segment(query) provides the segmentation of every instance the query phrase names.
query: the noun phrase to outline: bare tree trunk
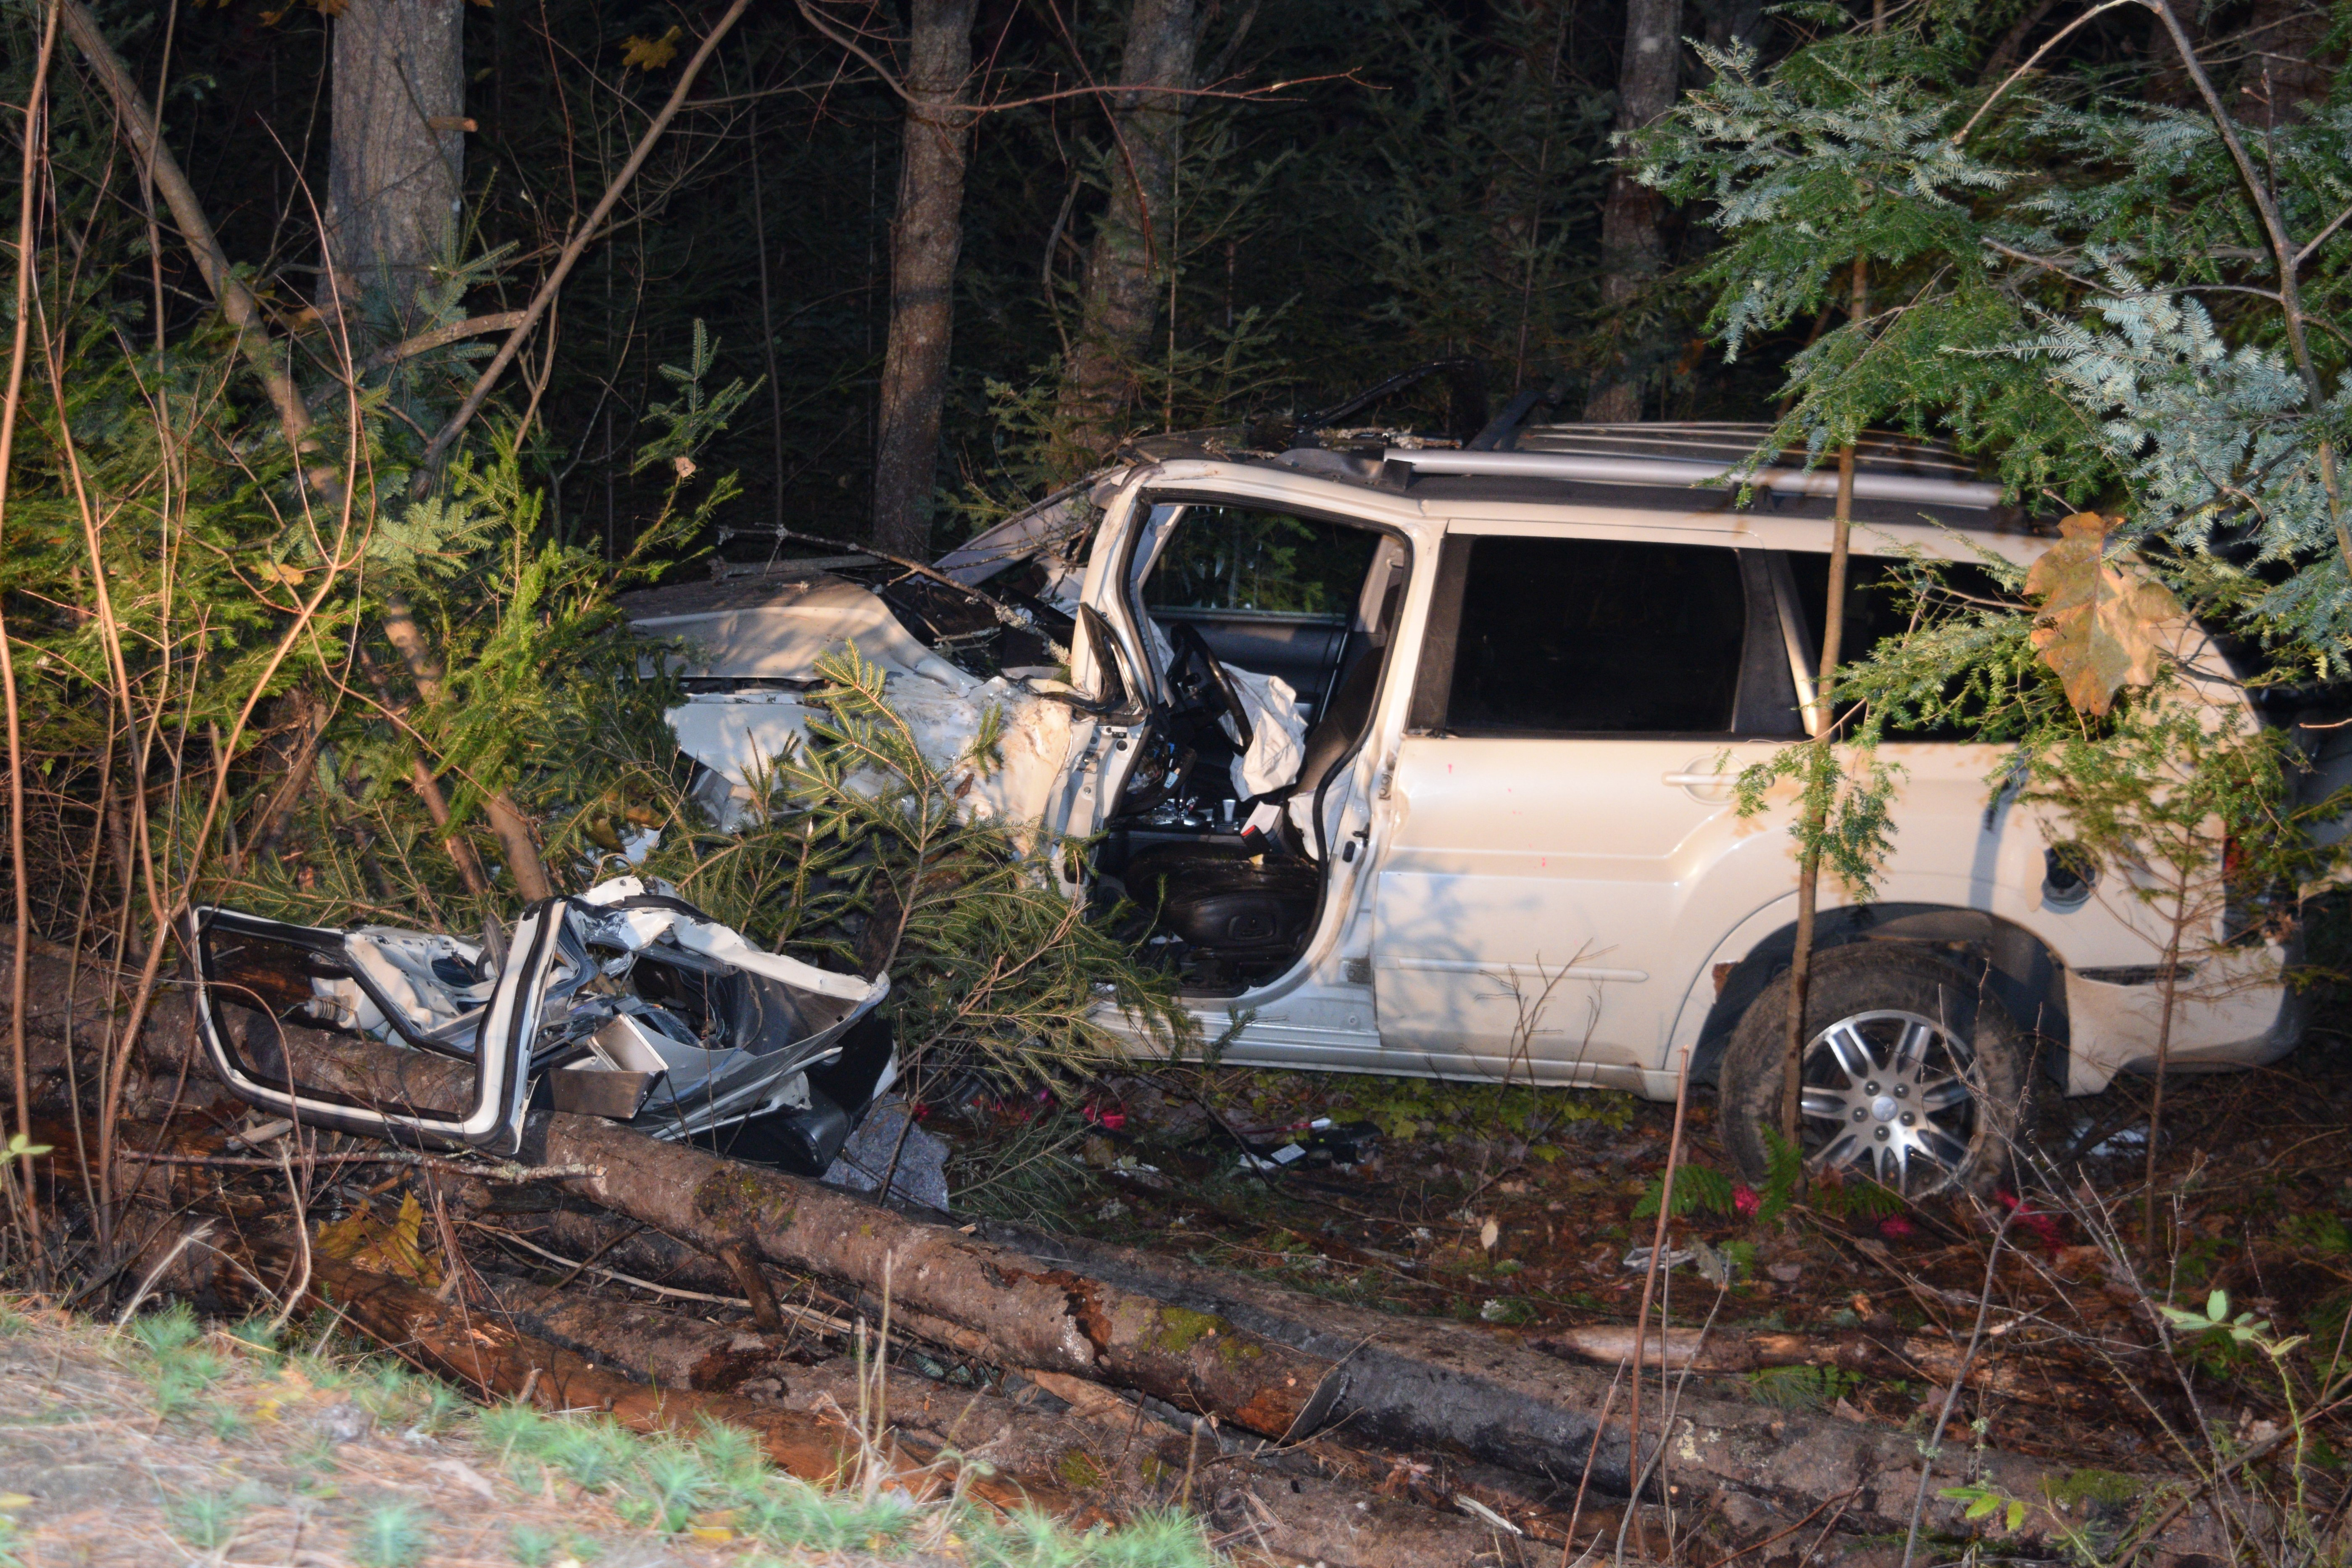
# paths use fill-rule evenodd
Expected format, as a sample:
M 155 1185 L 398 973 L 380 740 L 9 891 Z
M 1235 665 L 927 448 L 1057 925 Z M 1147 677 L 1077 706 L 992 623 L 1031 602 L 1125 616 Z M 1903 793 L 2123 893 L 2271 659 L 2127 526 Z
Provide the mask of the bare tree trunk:
M 1602 299 L 1605 319 L 1615 319 L 1664 266 L 1661 222 L 1665 204 L 1657 192 L 1638 183 L 1622 166 L 1612 174 L 1602 214 Z M 1682 0 L 1629 0 L 1616 127 L 1620 133 L 1637 132 L 1671 108 L 1678 88 Z M 1596 379 L 1582 416 L 1587 422 L 1624 423 L 1640 417 L 1643 387 L 1621 346 Z
M 464 151 L 463 0 L 351 0 L 333 15 L 331 137 L 325 226 L 328 260 L 337 275 L 319 289 L 322 313 L 339 303 L 348 310 L 362 295 L 382 293 L 402 325 L 394 336 L 407 335 L 417 289 L 428 281 L 430 266 L 453 259 Z
M 1118 81 L 1139 89 L 1114 97 L 1111 200 L 1095 233 L 1086 269 L 1079 337 L 1073 348 L 1057 410 L 1067 466 L 1076 469 L 1117 444 L 1125 411 L 1136 394 L 1133 363 L 1147 343 L 1160 307 L 1161 270 L 1172 265 L 1168 216 L 1197 40 L 1194 0 L 1133 0 Z
M 952 329 L 952 289 L 961 239 L 961 210 L 970 129 L 961 97 L 971 68 L 971 35 L 977 0 L 914 0 L 897 217 L 892 237 L 892 287 L 887 342 L 879 397 L 874 492 L 874 539 L 878 547 L 918 559 L 929 558 L 931 507 Z

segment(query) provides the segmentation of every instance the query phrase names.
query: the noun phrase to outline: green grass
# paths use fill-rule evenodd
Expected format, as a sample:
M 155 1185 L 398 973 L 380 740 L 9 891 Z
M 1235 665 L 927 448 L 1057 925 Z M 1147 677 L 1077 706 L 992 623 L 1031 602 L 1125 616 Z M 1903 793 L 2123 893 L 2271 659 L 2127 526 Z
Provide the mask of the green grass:
M 222 1353 L 203 1342 L 204 1329 L 184 1303 L 176 1303 L 169 1309 L 133 1320 L 129 1326 L 140 1373 L 149 1384 L 157 1415 L 167 1419 L 184 1415 L 196 1407 L 205 1390 L 226 1374 L 230 1365 Z
M 373 1509 L 352 1532 L 352 1555 L 364 1568 L 409 1568 L 423 1559 L 430 1544 L 430 1536 L 420 1516 L 407 1504 L 394 1502 Z
M 981 1505 L 912 1499 L 901 1489 L 829 1490 L 775 1470 L 754 1433 L 709 1423 L 690 1433 L 641 1438 L 604 1415 L 551 1415 L 519 1404 L 478 1409 L 444 1384 L 379 1356 L 355 1355 L 314 1324 L 278 1341 L 247 1323 L 209 1337 L 193 1314 L 176 1305 L 131 1323 L 120 1355 L 126 1369 L 153 1390 L 157 1409 L 206 1418 L 220 1432 L 251 1440 L 257 1428 L 225 1400 L 202 1407 L 204 1390 L 253 1366 L 304 1381 L 324 1396 L 360 1402 L 386 1427 L 415 1426 L 474 1447 L 478 1465 L 534 1497 L 567 1481 L 603 1495 L 625 1522 L 656 1536 L 722 1523 L 751 1563 L 832 1553 L 889 1557 L 955 1537 L 974 1568 L 1213 1568 L 1220 1563 L 1196 1521 L 1176 1514 L 1149 1513 L 1122 1527 L 1076 1534 L 1044 1518 L 1003 1519 Z M 357 1568 L 414 1568 L 433 1559 L 435 1514 L 419 1505 L 394 1501 L 343 1515 L 344 1553 Z M 271 1495 L 236 1481 L 166 1500 L 169 1531 L 192 1556 L 223 1558 Z M 546 1568 L 567 1558 L 593 1562 L 599 1541 L 561 1522 L 514 1526 L 506 1537 L 507 1555 L 521 1568 Z M 285 1457 L 296 1471 L 291 1496 L 334 1498 L 335 1447 L 325 1437 L 288 1431 Z M 0 1568 L 19 1568 L 5 1519 L 0 1519 Z
M 249 1488 L 240 1487 L 229 1491 L 191 1493 L 172 1500 L 166 1510 L 173 1534 L 200 1553 L 221 1552 L 234 1539 L 238 1524 L 258 1500 Z

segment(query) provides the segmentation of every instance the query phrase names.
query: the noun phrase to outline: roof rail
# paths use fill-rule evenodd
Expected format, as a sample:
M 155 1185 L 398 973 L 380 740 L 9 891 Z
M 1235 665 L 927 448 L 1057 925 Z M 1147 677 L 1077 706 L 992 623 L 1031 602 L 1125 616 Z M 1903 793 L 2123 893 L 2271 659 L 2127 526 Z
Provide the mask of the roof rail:
M 1690 458 L 1526 451 L 1475 451 L 1389 448 L 1384 460 L 1428 475 L 1503 476 L 1594 483 L 1691 488 L 1719 480 L 1738 471 L 1744 458 Z M 1990 510 L 2002 505 L 2002 488 L 1997 484 L 1899 472 L 1872 471 L 1877 465 L 1857 464 L 1853 492 L 1856 499 Z M 1835 470 L 1774 467 L 1738 475 L 1741 486 L 1794 495 L 1827 496 L 1835 494 L 1839 480 Z

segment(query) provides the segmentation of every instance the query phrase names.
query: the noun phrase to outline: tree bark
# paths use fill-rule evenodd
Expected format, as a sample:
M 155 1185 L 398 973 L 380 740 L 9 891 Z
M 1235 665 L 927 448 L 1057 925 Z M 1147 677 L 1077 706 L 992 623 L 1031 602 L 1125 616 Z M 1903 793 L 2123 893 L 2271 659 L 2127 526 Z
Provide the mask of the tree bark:
M 1112 98 L 1111 197 L 1093 237 L 1085 274 L 1079 336 L 1073 345 L 1056 412 L 1062 466 L 1075 473 L 1116 447 L 1137 391 L 1136 361 L 1149 342 L 1162 297 L 1159 284 L 1172 263 L 1170 209 L 1197 41 L 1195 0 L 1132 0 L 1118 81 L 1134 89 Z
M 430 281 L 432 266 L 453 261 L 464 153 L 463 0 L 350 0 L 333 16 L 331 131 L 325 231 L 327 259 L 335 276 L 320 280 L 320 313 L 350 312 L 364 298 L 373 298 L 400 325 L 394 339 L 414 331 L 418 289 Z
M 878 404 L 873 532 L 877 546 L 896 553 L 927 560 L 952 326 L 952 291 L 961 239 L 961 212 L 971 121 L 962 101 L 971 69 L 971 35 L 977 0 L 914 0 L 898 210 L 892 238 L 892 287 L 887 342 Z
M 1591 1487 L 1617 1498 L 1628 1495 L 1634 1468 L 1622 1398 L 1611 1401 L 1612 1373 L 1567 1363 L 1508 1335 L 1443 1321 L 1384 1315 L 1153 1252 L 983 1220 L 978 1234 L 1037 1259 L 1180 1306 L 1218 1314 L 1266 1340 L 1344 1360 L 1345 1384 L 1330 1413 L 1345 1440 L 1412 1453 L 1453 1451 L 1506 1468 L 1574 1479 L 1591 1458 Z M 1841 1520 L 1848 1531 L 1901 1533 L 1922 1462 L 1916 1443 L 1887 1429 L 1723 1397 L 1694 1386 L 1674 1397 L 1669 1479 L 1685 1507 L 1709 1497 L 1741 1495 L 1803 1511 L 1826 1499 L 1847 1499 Z M 2030 1505 L 2024 1524 L 2001 1537 L 2004 1550 L 2065 1540 L 2084 1524 L 2063 1500 L 2063 1471 L 2024 1457 L 1988 1447 L 1970 1451 L 1978 1479 Z M 2213 1510 L 2200 1500 L 2168 1523 L 2158 1552 L 2227 1554 Z M 1985 1522 L 1965 1520 L 1966 1500 L 1931 1500 L 1927 1516 L 1936 1529 L 1961 1538 L 1988 1533 Z M 2156 1496 L 2172 1479 L 2147 1474 L 2134 1478 L 2141 1493 Z M 1641 1436 L 1645 1459 L 1655 1452 L 1660 1429 L 1652 1424 Z
M 1630 170 L 1621 167 L 1612 174 L 1602 213 L 1602 298 L 1604 319 L 1616 322 L 1620 339 L 1596 379 L 1582 416 L 1587 422 L 1624 423 L 1640 418 L 1643 379 L 1630 362 L 1622 339 L 1622 312 L 1663 268 L 1664 257 L 1662 223 L 1665 204 L 1657 192 L 1635 181 Z M 1621 136 L 1644 128 L 1673 106 L 1678 87 L 1682 0 L 1629 0 L 1616 127 Z

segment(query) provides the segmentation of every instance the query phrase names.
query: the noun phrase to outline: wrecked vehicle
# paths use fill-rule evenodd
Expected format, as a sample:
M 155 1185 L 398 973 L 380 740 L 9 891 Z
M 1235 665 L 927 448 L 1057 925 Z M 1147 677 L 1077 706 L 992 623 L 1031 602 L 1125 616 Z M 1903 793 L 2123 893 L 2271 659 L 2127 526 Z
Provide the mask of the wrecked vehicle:
M 916 574 L 789 561 L 624 600 L 640 632 L 672 643 L 689 695 L 668 717 L 719 814 L 746 808 L 757 772 L 804 731 L 797 699 L 817 654 L 848 640 L 889 668 L 887 689 L 950 763 L 989 703 L 1006 711 L 1006 767 L 974 788 L 971 807 L 1097 842 L 1090 864 L 1056 867 L 1068 893 L 1139 909 L 1138 938 L 1177 974 L 1199 1026 L 1229 1063 L 1618 1088 L 1671 1100 L 1685 1072 L 1719 1087 L 1726 1139 L 1742 1165 L 1760 1167 L 1776 1103 L 1797 883 L 1785 789 L 1766 818 L 1741 819 L 1731 784 L 1744 767 L 1814 734 L 1835 475 L 1789 465 L 1755 473 L 1749 506 L 1715 485 L 1769 434 L 1763 426 L 1526 426 L 1527 397 L 1471 441 L 1301 444 L 1279 454 L 1173 445 L 1016 516 Z M 1939 735 L 1889 732 L 1895 835 L 1875 902 L 1845 904 L 1825 885 L 1801 1110 L 1807 1153 L 1916 1192 L 1987 1181 L 2002 1167 L 2032 1089 L 2083 1095 L 2155 1063 L 2167 935 L 2149 906 L 2077 870 L 2037 805 L 1987 789 L 2002 751 Z M 1875 438 L 1859 449 L 1844 647 L 1858 653 L 1904 627 L 1907 608 L 1868 584 L 1912 552 L 1969 569 L 1976 550 L 2030 563 L 2050 541 L 1948 451 Z M 2303 1010 L 2282 975 L 2292 939 L 2235 913 L 2201 948 L 2170 1027 L 2175 1070 L 2262 1065 L 2296 1043 Z M 2205 682 L 2211 701 L 2245 704 L 2242 687 Z
M 223 1081 L 249 1104 L 296 1123 L 433 1147 L 514 1153 L 531 1107 L 604 1116 L 660 1139 L 716 1142 L 725 1152 L 821 1174 L 848 1138 L 857 1114 L 896 1078 L 890 1038 L 874 1010 L 888 992 L 887 979 L 837 973 L 759 949 L 658 884 L 625 876 L 526 909 L 501 960 L 455 936 L 375 926 L 341 930 L 295 925 L 219 907 L 201 907 L 189 918 L 197 1030 Z M 472 1066 L 465 1108 L 374 1104 L 295 1078 L 278 1024 L 362 1035 L 398 1047 Z

